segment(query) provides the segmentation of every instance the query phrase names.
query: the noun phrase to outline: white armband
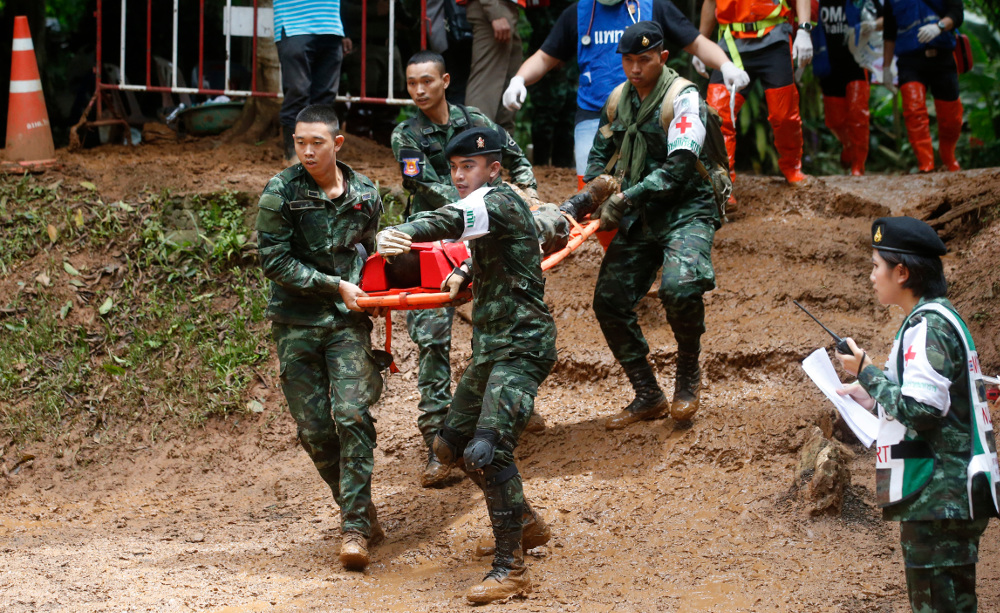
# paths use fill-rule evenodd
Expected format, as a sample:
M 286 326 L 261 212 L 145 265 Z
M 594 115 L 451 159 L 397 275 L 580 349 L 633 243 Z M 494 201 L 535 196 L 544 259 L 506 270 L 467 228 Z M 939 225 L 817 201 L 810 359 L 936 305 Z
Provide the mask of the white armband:
M 458 240 L 469 241 L 484 236 L 489 233 L 489 218 L 483 197 L 493 188 L 487 185 L 479 188 L 460 201 L 446 205 L 463 211 L 464 219 L 464 232 Z
M 700 108 L 698 95 L 694 90 L 677 96 L 674 100 L 674 117 L 669 126 L 667 137 L 668 143 L 668 155 L 674 151 L 682 149 L 692 151 L 697 157 L 701 153 L 706 134 L 706 128 L 700 117 Z

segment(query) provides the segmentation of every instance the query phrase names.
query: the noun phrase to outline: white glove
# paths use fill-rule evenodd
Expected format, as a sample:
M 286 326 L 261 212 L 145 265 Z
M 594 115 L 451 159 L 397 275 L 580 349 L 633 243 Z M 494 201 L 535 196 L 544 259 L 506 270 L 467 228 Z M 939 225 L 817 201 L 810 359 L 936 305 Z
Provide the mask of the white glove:
M 868 34 L 876 30 L 876 22 L 873 20 L 867 20 L 860 23 L 860 36 L 863 37 Z
M 448 291 L 450 299 L 455 299 L 461 290 L 468 286 L 470 275 L 463 265 L 455 268 L 445 279 L 440 287 L 441 291 Z
M 922 26 L 918 31 L 917 38 L 922 45 L 928 43 L 942 34 L 942 28 L 935 23 Z
M 734 89 L 738 92 L 750 84 L 750 78 L 747 72 L 736 67 L 732 61 L 727 61 L 721 67 L 724 82 L 727 89 L 731 91 Z
M 892 62 L 889 66 L 883 68 L 883 77 L 882 84 L 890 93 L 894 95 L 898 92 L 898 88 L 895 83 L 896 75 L 895 62 Z
M 391 227 L 379 232 L 376 236 L 376 251 L 385 257 L 391 257 L 410 251 L 410 246 L 412 241 L 412 237 Z
M 707 71 L 706 66 L 700 58 L 696 56 L 692 56 L 692 65 L 697 73 L 705 78 L 709 78 L 709 75 Z
M 504 92 L 502 98 L 502 102 L 505 107 L 511 111 L 520 109 L 526 98 L 527 94 L 525 86 L 525 82 L 523 78 L 519 76 L 513 76 L 507 88 Z
M 811 36 L 806 30 L 798 29 L 793 43 L 792 56 L 793 61 L 797 61 L 800 68 L 806 66 L 811 62 L 813 55 L 813 46 Z

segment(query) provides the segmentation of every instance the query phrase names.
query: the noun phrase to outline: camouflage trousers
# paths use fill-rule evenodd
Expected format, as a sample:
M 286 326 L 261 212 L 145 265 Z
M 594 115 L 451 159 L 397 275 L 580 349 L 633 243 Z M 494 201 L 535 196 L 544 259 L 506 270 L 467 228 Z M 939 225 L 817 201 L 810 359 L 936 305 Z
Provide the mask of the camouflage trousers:
M 492 461 L 482 471 L 470 472 L 469 476 L 483 490 L 495 534 L 520 530 L 522 510 L 525 504 L 522 481 L 514 463 L 514 450 L 534 408 L 534 401 L 539 385 L 547 376 L 555 361 L 555 356 L 520 355 L 497 361 L 470 364 L 457 386 L 454 399 L 445 421 L 445 429 L 453 442 L 460 443 L 456 453 L 461 454 L 468 443 L 479 431 L 493 431 L 498 440 Z
M 418 407 L 420 413 L 417 419 L 418 428 L 428 447 L 432 445 L 435 434 L 444 424 L 446 414 L 452 400 L 451 389 L 450 347 L 454 308 L 439 308 L 435 309 L 410 310 L 407 314 L 407 328 L 409 335 L 418 348 L 418 370 L 417 385 L 420 396 Z
M 715 275 L 711 259 L 711 249 L 715 233 L 714 226 L 708 221 L 694 220 L 658 235 L 643 224 L 635 223 L 629 231 L 616 233 L 604 257 L 595 287 L 593 307 L 604 336 L 614 356 L 621 364 L 646 359 L 650 350 L 638 323 L 636 307 L 652 286 L 656 276 L 660 272 L 659 296 L 679 349 L 694 352 L 700 350 L 700 337 L 705 331 L 703 293 L 715 288 Z
M 365 327 L 328 328 L 274 323 L 272 329 L 280 364 L 280 381 L 291 415 L 296 421 L 300 443 L 312 460 L 323 480 L 328 484 L 341 511 L 341 530 L 356 530 L 370 537 L 369 508 L 371 504 L 371 481 L 374 464 L 373 451 L 376 445 L 376 432 L 369 408 L 382 394 L 383 382 L 371 352 L 369 332 Z
M 903 521 L 900 526 L 900 538 L 906 571 L 908 595 L 913 613 L 974 613 L 977 609 L 976 584 L 976 569 L 979 541 L 988 524 L 988 518 L 967 520 Z

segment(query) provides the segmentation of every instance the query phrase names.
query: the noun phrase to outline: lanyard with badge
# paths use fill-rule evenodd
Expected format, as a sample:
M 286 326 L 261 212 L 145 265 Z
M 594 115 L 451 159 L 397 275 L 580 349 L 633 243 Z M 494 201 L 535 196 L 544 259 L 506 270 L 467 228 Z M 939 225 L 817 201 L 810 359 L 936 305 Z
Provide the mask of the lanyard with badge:
M 641 13 L 640 0 L 635 0 L 634 6 L 631 0 L 624 0 L 632 23 L 634 24 L 641 20 Z M 596 7 L 598 0 L 593 0 L 591 9 L 591 13 L 587 31 L 581 38 L 581 44 L 588 47 L 592 41 L 591 35 Z

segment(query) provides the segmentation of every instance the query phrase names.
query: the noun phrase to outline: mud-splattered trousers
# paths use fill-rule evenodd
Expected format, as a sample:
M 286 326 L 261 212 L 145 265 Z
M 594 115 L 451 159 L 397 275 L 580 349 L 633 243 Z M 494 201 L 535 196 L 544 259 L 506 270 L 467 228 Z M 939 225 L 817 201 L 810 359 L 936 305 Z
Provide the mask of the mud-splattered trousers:
M 901 385 L 890 380 L 884 371 L 870 364 L 859 374 L 858 381 L 889 415 L 920 434 L 932 450 L 935 460 L 933 476 L 920 490 L 908 499 L 883 507 L 883 519 L 900 522 L 900 539 L 911 607 L 914 613 L 972 612 L 976 610 L 976 567 L 980 537 L 984 533 L 990 517 L 996 516 L 988 486 L 983 479 L 974 479 L 971 492 L 974 514 L 970 515 L 967 475 L 971 444 L 971 402 L 962 340 L 943 317 L 933 312 L 926 312 L 908 319 L 907 330 L 926 321 L 926 354 L 931 367 L 948 382 L 949 409 L 943 414 L 940 409 L 903 394 Z M 885 477 L 877 479 L 878 494 L 882 497 Z M 953 305 L 945 298 L 932 299 L 953 310 Z M 898 365 L 897 370 L 906 381 L 906 365 Z M 921 299 L 917 306 L 927 301 Z
M 457 387 L 443 427 L 435 443 L 435 452 L 444 463 L 469 463 L 476 458 L 484 459 L 481 468 L 470 475 L 484 491 L 500 553 L 500 542 L 520 544 L 522 510 L 524 505 L 523 486 L 512 455 L 533 408 L 538 387 L 555 362 L 555 324 L 543 299 L 544 289 L 536 229 L 528 205 L 507 186 L 499 185 L 484 197 L 480 207 L 463 206 L 465 201 L 415 216 L 396 228 L 418 240 L 460 239 L 477 215 L 488 215 L 488 234 L 471 241 L 473 268 L 473 358 Z M 477 445 L 487 445 L 490 453 L 476 454 Z
M 501 160 L 503 168 L 509 172 L 511 180 L 523 188 L 533 188 L 537 186 L 530 164 L 517 144 L 502 127 L 498 126 L 475 108 L 449 104 L 449 124 L 434 124 L 418 109 L 414 117 L 396 126 L 392 134 L 391 145 L 402 174 L 403 185 L 411 194 L 410 210 L 413 214 L 433 210 L 459 200 L 458 190 L 452 185 L 449 163 L 443 154 L 449 140 L 466 129 L 473 127 L 485 127 L 497 130 L 504 143 Z M 451 402 L 451 377 L 450 358 L 451 332 L 454 308 L 410 311 L 407 315 L 407 331 L 418 348 L 418 371 L 417 386 L 420 393 L 418 427 L 426 443 L 430 446 L 436 433 L 444 425 L 444 416 Z
M 594 311 L 606 340 L 616 359 L 623 364 L 645 361 L 650 349 L 640 329 L 635 309 L 660 272 L 659 295 L 680 350 L 696 353 L 700 350 L 700 337 L 705 332 L 703 294 L 715 288 L 715 275 L 710 256 L 715 231 L 720 224 L 710 184 L 697 174 L 695 154 L 683 148 L 668 153 L 667 136 L 661 125 L 658 111 L 650 121 L 638 126 L 637 131 L 646 141 L 647 157 L 641 179 L 633 183 L 625 176 L 622 184 L 623 192 L 631 203 L 603 259 L 594 294 Z M 601 126 L 588 159 L 586 182 L 605 172 L 608 163 L 620 149 L 624 134 L 632 127 L 623 124 L 620 113 L 609 123 L 606 106 L 602 111 Z M 640 102 L 633 89 L 618 102 L 639 109 Z M 614 175 L 628 174 L 620 159 L 611 170 Z M 701 119 L 705 121 L 707 111 L 704 101 L 699 100 Z M 701 160 L 707 167 L 711 162 L 702 151 Z
M 346 186 L 343 194 L 331 201 L 301 165 L 292 166 L 270 180 L 260 199 L 256 225 L 262 269 L 271 283 L 267 316 L 272 322 L 272 334 L 277 346 L 282 388 L 298 430 L 298 438 L 340 506 L 342 530 L 356 530 L 370 537 L 371 476 L 376 435 L 369 407 L 380 398 L 383 384 L 370 348 L 371 319 L 366 315 L 348 310 L 339 295 L 340 280 L 358 284 L 365 253 L 372 253 L 381 207 L 378 193 L 371 181 L 338 162 Z

